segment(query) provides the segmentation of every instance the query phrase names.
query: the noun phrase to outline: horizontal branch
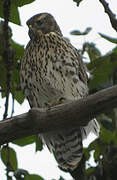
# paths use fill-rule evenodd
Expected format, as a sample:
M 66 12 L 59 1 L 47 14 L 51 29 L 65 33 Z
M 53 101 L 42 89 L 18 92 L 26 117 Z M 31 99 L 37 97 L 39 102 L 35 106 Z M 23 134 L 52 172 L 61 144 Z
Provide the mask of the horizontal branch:
M 98 92 L 85 98 L 71 102 L 71 103 L 59 105 L 54 107 L 50 109 L 44 109 L 34 108 L 30 110 L 27 113 L 10 118 L 0 122 L 0 144 L 5 144 L 3 143 L 11 142 L 14 140 L 39 133 L 45 133 L 51 131 L 56 131 L 56 132 L 62 129 L 65 129 L 78 126 L 83 126 L 87 124 L 91 119 L 95 117 L 101 113 L 108 111 L 117 106 L 117 85 L 112 87 Z

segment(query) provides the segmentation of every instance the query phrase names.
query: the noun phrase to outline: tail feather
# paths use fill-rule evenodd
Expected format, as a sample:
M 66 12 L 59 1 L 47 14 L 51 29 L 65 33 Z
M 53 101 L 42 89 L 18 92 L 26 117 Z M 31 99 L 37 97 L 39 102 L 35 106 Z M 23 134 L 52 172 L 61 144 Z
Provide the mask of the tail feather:
M 100 128 L 98 122 L 95 120 L 97 119 L 94 119 L 90 121 L 87 126 L 79 128 L 77 128 L 69 130 L 64 130 L 58 133 L 46 133 L 41 135 L 41 138 L 43 141 L 48 147 L 51 152 L 55 152 L 55 156 L 59 164 L 62 169 L 70 170 L 74 170 L 78 165 L 78 164 L 82 157 L 83 149 L 82 141 L 87 137 L 90 132 L 93 132 L 96 136 L 100 136 L 99 135 Z
M 81 130 L 79 129 L 71 129 L 73 130 L 63 131 L 59 134 L 43 134 L 43 138 L 50 150 L 55 152 L 55 156 L 61 168 L 69 170 L 68 169 L 72 170 L 76 168 L 78 164 L 79 160 L 80 161 L 82 157 L 83 146 L 82 143 Z
M 82 136 L 82 140 L 86 139 L 90 132 L 92 132 L 98 137 L 99 137 L 100 127 L 96 119 L 94 119 L 90 121 L 87 126 L 81 127 Z

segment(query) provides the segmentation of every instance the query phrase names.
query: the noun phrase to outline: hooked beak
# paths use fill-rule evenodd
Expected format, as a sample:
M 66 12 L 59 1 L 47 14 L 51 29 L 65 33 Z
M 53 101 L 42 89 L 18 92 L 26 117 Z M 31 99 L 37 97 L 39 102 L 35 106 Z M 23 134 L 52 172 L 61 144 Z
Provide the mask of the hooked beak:
M 33 30 L 34 32 L 32 25 L 28 25 L 29 29 L 28 33 L 30 38 L 30 39 L 34 39 L 34 34 Z

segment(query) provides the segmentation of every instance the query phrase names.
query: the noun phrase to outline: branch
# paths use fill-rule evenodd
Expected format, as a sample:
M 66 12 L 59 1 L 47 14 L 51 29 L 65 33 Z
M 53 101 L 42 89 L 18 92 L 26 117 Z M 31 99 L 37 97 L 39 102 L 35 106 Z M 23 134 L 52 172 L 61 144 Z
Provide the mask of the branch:
M 115 30 L 116 32 L 117 30 L 117 21 L 116 16 L 111 10 L 109 7 L 108 3 L 104 0 L 99 0 L 100 2 L 103 6 L 105 11 L 108 15 L 112 26 Z
M 8 112 L 9 96 L 10 90 L 11 78 L 11 74 L 13 62 L 13 51 L 11 47 L 10 40 L 10 35 L 8 23 L 9 22 L 10 14 L 11 0 L 5 0 L 3 6 L 4 22 L 3 31 L 4 29 L 4 35 L 5 45 L 5 49 L 3 55 L 4 60 L 6 69 L 6 88 L 7 86 L 5 93 L 6 100 L 5 103 L 5 110 L 4 114 L 3 119 L 6 119 Z
M 0 122 L 0 144 L 3 144 L 12 141 L 16 139 L 21 138 L 39 133 L 45 133 L 50 131 L 54 131 L 56 132 L 62 129 L 65 129 L 78 126 L 83 126 L 87 124 L 91 119 L 102 113 L 109 111 L 115 107 L 117 106 L 117 85 L 112 87 L 98 92 L 85 98 L 66 104 L 56 106 L 50 109 L 44 109 L 34 108 L 30 110 L 27 113 L 10 118 Z

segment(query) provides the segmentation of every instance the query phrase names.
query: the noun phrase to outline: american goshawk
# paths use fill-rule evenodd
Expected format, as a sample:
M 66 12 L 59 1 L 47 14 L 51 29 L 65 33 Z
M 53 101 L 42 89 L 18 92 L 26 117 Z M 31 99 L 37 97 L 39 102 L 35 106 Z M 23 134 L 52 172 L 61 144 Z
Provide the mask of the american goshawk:
M 34 16 L 27 21 L 27 24 L 29 28 L 29 34 L 30 40 L 25 50 L 23 60 L 22 58 L 21 65 L 20 77 L 21 81 L 21 87 L 25 95 L 29 102 L 31 108 L 34 107 L 38 107 L 45 108 L 48 104 L 55 105 L 59 104 L 62 98 L 64 103 L 79 99 L 88 95 L 87 78 L 86 71 L 83 64 L 82 59 L 78 52 L 63 36 L 60 29 L 53 16 L 48 13 L 42 13 Z M 55 152 L 57 161 L 62 168 L 68 170 L 72 170 L 76 168 L 82 156 L 83 147 L 82 142 L 88 135 L 92 130 L 98 137 L 99 133 L 99 126 L 96 120 L 92 119 L 86 127 L 80 127 L 72 128 L 68 130 L 62 130 L 57 133 L 48 133 L 40 134 L 40 136 L 47 146 L 48 146 L 49 150 Z

